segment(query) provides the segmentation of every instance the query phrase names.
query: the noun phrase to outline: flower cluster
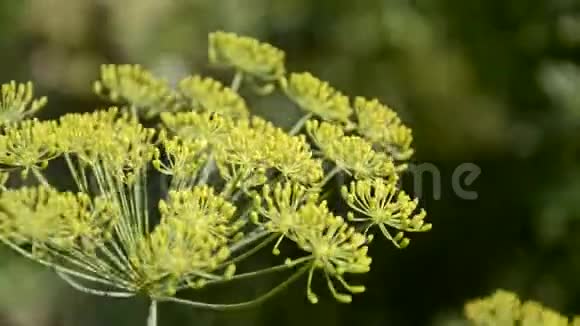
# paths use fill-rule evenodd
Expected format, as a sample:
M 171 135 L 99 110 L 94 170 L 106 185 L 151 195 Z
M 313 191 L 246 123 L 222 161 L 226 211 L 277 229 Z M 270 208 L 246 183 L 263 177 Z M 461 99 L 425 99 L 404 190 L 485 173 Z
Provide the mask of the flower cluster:
M 291 74 L 288 81 L 283 81 L 283 86 L 286 92 L 292 100 L 296 102 L 298 106 L 304 110 L 320 117 L 325 120 L 336 121 L 345 123 L 349 121 L 349 117 L 352 112 L 348 97 L 336 90 L 326 82 L 320 80 L 306 71 L 305 73 L 295 73 Z
M 30 244 L 36 254 L 45 251 L 71 251 L 86 252 L 104 242 L 111 234 L 111 226 L 117 217 L 115 208 L 107 201 L 100 197 L 92 199 L 83 193 L 59 192 L 53 188 L 45 187 L 38 187 L 24 188 L 4 191 L 0 196 L 0 205 L 2 209 L 2 223 L 0 227 L 2 235 L 8 240 L 20 244 Z
M 358 136 L 345 136 L 342 129 L 337 125 L 326 122 L 319 123 L 318 121 L 312 120 L 307 122 L 306 128 L 313 141 L 320 149 L 323 153 L 325 157 L 334 162 L 338 168 L 352 175 L 357 179 L 378 177 L 389 178 L 395 177 L 396 173 L 392 158 L 387 154 L 383 152 L 378 152 L 373 149 L 371 144 L 363 138 Z
M 139 65 L 103 65 L 101 68 L 101 80 L 95 81 L 94 85 L 94 89 L 97 94 L 117 103 L 129 104 L 133 110 L 146 117 L 152 117 L 161 112 L 168 110 L 173 104 L 175 95 L 165 80 L 158 79 L 151 73 Z
M 527 301 L 522 303 L 516 295 L 510 292 L 502 290 L 498 290 L 492 295 L 488 297 L 471 301 L 466 304 L 465 309 L 466 316 L 474 326 L 485 326 L 489 325 L 506 326 L 576 326 L 580 325 L 580 317 L 576 317 L 571 321 L 566 317 L 553 310 L 533 301 Z
M 212 78 L 197 76 L 185 77 L 175 88 L 138 65 L 104 65 L 94 91 L 121 106 L 80 114 L 66 114 L 57 120 L 41 121 L 25 118 L 44 104 L 45 100 L 32 100 L 31 86 L 3 86 L 2 112 L 6 117 L 0 137 L 0 241 L 26 256 L 53 268 L 71 285 L 88 293 L 122 297 L 142 293 L 154 300 L 172 301 L 219 309 L 244 306 L 240 304 L 211 305 L 176 298 L 178 291 L 302 266 L 294 275 L 267 294 L 250 302 L 259 302 L 302 274 L 307 275 L 306 297 L 314 304 L 319 300 L 310 286 L 315 273 L 322 273 L 331 294 L 340 302 L 350 302 L 353 294 L 363 292 L 365 287 L 348 284 L 348 274 L 368 273 L 372 260 L 367 251 L 375 229 L 401 249 L 410 243 L 405 233 L 427 231 L 431 228 L 417 202 L 399 188 L 397 184 L 401 168 L 412 153 L 410 132 L 393 111 L 377 102 L 357 98 L 353 105 L 348 97 L 309 73 L 291 74 L 287 79 L 283 51 L 253 39 L 229 33 L 218 32 L 210 35 L 210 58 L 213 63 L 234 68 L 236 72 L 231 88 Z M 304 110 L 306 115 L 288 132 L 255 115 L 237 91 L 243 82 L 260 80 L 284 93 Z M 244 259 L 276 240 L 272 253 L 280 256 L 286 243 L 293 243 L 304 255 L 289 258 L 281 265 L 241 274 Z M 55 159 L 65 164 L 77 189 L 73 191 L 57 190 L 43 171 Z M 335 187 L 346 184 L 341 193 L 351 211 L 334 211 L 327 198 Z M 4 185 L 14 174 L 24 179 L 34 177 L 39 186 L 13 189 Z M 81 284 L 77 280 L 99 283 L 123 292 L 100 291 Z M 160 185 L 160 197 L 154 200 L 150 190 L 155 185 Z M 142 125 L 142 118 L 148 119 L 148 127 Z
M 163 200 L 158 204 L 161 215 L 161 222 L 148 237 L 141 238 L 131 252 L 129 258 L 133 265 L 137 267 L 152 287 L 149 291 L 155 291 L 157 295 L 174 294 L 181 281 L 193 285 L 202 285 L 208 274 L 214 271 L 230 256 L 228 244 L 243 234 L 237 232 L 242 225 L 232 221 L 235 211 L 235 207 L 223 198 L 215 194 L 212 188 L 206 186 L 194 187 L 190 190 L 176 191 L 171 191 L 167 201 Z M 225 276 L 231 277 L 235 264 L 225 270 Z M 150 282 L 157 280 L 164 280 L 161 288 L 159 283 Z
M 218 147 L 216 153 L 218 164 L 223 177 L 230 180 L 235 178 L 241 184 L 255 172 L 263 174 L 272 169 L 277 171 L 285 178 L 311 185 L 323 177 L 323 172 L 320 160 L 314 158 L 304 136 L 290 136 L 281 129 L 258 117 L 254 117 L 251 121 L 245 121 L 232 128 L 225 139 Z
M 182 80 L 179 85 L 180 94 L 189 101 L 188 107 L 205 111 L 219 113 L 225 115 L 243 118 L 248 116 L 248 111 L 244 99 L 231 89 L 222 85 L 219 81 L 207 77 L 203 78 L 199 76 L 192 76 Z
M 13 123 L 6 126 L 3 134 L 0 135 L 0 161 L 5 167 L 4 169 L 8 171 L 20 168 L 23 175 L 27 175 L 30 170 L 37 170 L 46 167 L 49 161 L 58 155 L 57 140 L 57 124 L 53 121 L 39 121 L 35 119 L 31 119 Z
M 392 110 L 375 99 L 371 101 L 361 97 L 357 97 L 354 102 L 354 107 L 356 115 L 358 132 L 365 136 L 367 139 L 380 148 L 387 150 L 396 160 L 407 160 L 413 155 L 413 149 L 411 148 L 412 140 L 411 130 L 403 124 L 397 114 Z
M 343 186 L 341 190 L 343 196 L 347 204 L 355 211 L 365 217 L 356 217 L 352 214 L 349 214 L 349 220 L 357 222 L 363 222 L 368 223 L 367 230 L 373 226 L 378 226 L 380 230 L 386 238 L 390 240 L 398 247 L 407 247 L 411 239 L 405 237 L 404 232 L 422 232 L 430 230 L 432 225 L 423 221 L 426 215 L 424 209 L 415 214 L 418 203 L 417 199 L 413 200 L 403 191 L 398 190 L 394 184 L 377 178 L 351 182 L 350 188 Z M 397 229 L 398 233 L 393 237 L 386 227 Z
M 233 33 L 220 32 L 211 33 L 209 36 L 209 58 L 211 62 L 229 67 L 233 67 L 238 70 L 266 81 L 279 80 L 285 73 L 284 60 L 285 56 L 284 52 L 266 43 L 262 43 L 253 38 L 240 36 Z
M 2 85 L 0 91 L 0 126 L 6 125 L 23 119 L 32 115 L 46 105 L 47 101 L 46 97 L 42 97 L 38 99 L 34 99 L 33 82 L 21 83 L 17 83 L 13 81 Z

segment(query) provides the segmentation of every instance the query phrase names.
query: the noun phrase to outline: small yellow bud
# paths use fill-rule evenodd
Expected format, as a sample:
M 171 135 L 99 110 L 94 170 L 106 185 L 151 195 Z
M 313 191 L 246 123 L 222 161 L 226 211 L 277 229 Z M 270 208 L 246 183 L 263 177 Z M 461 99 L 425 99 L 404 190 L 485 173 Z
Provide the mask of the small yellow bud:
M 225 271 L 224 273 L 224 277 L 226 280 L 231 279 L 234 275 L 236 271 L 236 266 L 235 264 L 231 264 L 227 266 Z

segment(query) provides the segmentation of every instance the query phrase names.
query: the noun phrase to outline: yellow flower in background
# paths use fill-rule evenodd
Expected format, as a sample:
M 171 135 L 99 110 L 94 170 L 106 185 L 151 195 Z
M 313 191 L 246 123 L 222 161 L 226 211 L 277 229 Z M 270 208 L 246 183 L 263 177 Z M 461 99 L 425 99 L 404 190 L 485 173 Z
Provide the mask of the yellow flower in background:
M 265 81 L 276 81 L 283 77 L 285 73 L 285 68 L 284 64 L 285 56 L 284 52 L 271 45 L 246 36 L 239 36 L 233 33 L 219 31 L 209 34 L 209 58 L 212 63 L 235 68 L 235 69 Z
M 131 109 L 147 118 L 151 118 L 162 112 L 174 110 L 176 95 L 165 80 L 158 79 L 152 73 L 138 65 L 101 65 L 101 79 L 94 82 L 94 89 L 96 93 L 116 103 L 129 105 Z
M 521 302 L 519 298 L 514 293 L 503 290 L 498 290 L 493 294 L 484 298 L 472 300 L 465 305 L 465 314 L 471 325 L 478 326 L 486 326 L 490 325 L 499 326 L 515 326 L 519 325 L 524 326 L 575 326 L 580 325 L 580 317 L 577 317 L 570 321 L 567 317 L 534 301 Z

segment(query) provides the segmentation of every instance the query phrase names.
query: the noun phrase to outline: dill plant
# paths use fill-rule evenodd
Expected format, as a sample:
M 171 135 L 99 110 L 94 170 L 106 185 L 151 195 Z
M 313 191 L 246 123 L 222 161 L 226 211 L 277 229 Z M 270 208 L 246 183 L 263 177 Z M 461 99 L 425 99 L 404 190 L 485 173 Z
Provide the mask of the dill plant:
M 349 275 L 369 272 L 371 263 L 368 247 L 375 229 L 398 248 L 409 246 L 408 232 L 428 231 L 432 225 L 424 222 L 425 212 L 417 207 L 419 203 L 397 187 L 397 181 L 413 151 L 411 130 L 403 124 L 394 111 L 375 100 L 358 97 L 352 100 L 308 72 L 286 74 L 284 51 L 254 39 L 223 32 L 209 34 L 209 58 L 212 64 L 231 69 L 235 73 L 230 87 L 209 77 L 189 76 L 174 87 L 138 65 L 102 65 L 100 79 L 94 83 L 95 92 L 119 107 L 65 115 L 56 120 L 40 121 L 29 117 L 47 103 L 45 98 L 34 99 L 31 83 L 2 85 L 0 151 L 2 189 L 0 195 L 0 241 L 20 254 L 53 269 L 66 283 L 85 293 L 114 298 L 149 297 L 150 305 L 147 326 L 157 326 L 157 302 L 174 302 L 198 308 L 218 310 L 239 309 L 263 302 L 302 276 L 306 278 L 306 298 L 314 304 L 320 299 L 311 286 L 314 277 L 321 274 L 331 295 L 340 302 L 349 303 L 353 294 L 365 291 L 364 286 L 350 284 Z M 179 299 L 178 292 L 285 270 L 293 274 L 263 295 L 243 302 L 217 304 Z M 305 112 L 291 130 L 284 130 L 251 113 L 245 100 L 237 92 L 245 83 L 263 95 L 279 90 Z M 294 242 L 304 255 L 283 258 L 281 264 L 247 272 L 243 260 L 269 245 L 274 255 L 283 255 L 279 245 L 284 241 Z M 45 176 L 45 169 L 52 160 L 63 160 L 77 189 L 70 191 L 58 190 Z M 323 198 L 341 182 L 340 193 L 351 211 L 343 218 Z M 163 175 L 162 196 L 152 203 L 149 194 L 153 174 Z M 6 186 L 9 178 L 35 179 L 18 189 Z

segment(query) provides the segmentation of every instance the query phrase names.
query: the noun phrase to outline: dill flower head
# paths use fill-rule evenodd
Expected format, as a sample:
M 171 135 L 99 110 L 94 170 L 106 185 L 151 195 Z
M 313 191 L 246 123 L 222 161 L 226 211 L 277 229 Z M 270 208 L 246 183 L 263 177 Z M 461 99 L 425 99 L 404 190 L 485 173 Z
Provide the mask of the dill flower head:
M 355 136 L 344 136 L 341 130 L 338 126 L 333 126 L 327 122 L 320 123 L 314 120 L 310 120 L 306 124 L 307 131 L 313 141 L 319 148 L 325 158 L 333 162 L 342 170 L 352 175 L 357 179 L 376 177 L 388 177 L 392 178 L 396 177 L 396 169 L 391 158 L 387 154 L 375 151 L 370 143 L 361 137 Z
M 157 78 L 150 72 L 138 65 L 101 65 L 101 80 L 94 82 L 94 89 L 97 94 L 109 99 L 115 103 L 129 104 L 133 109 L 147 118 L 155 116 L 161 112 L 173 110 L 175 105 L 175 94 L 166 81 Z
M 173 189 L 181 189 L 191 187 L 199 171 L 207 161 L 207 154 L 205 150 L 207 147 L 207 142 L 202 139 L 195 140 L 176 137 L 169 139 L 165 136 L 162 136 L 162 145 L 166 159 L 162 159 L 160 150 L 156 150 L 153 165 L 157 170 L 166 175 L 170 175 L 173 177 L 172 181 Z
M 284 61 L 285 57 L 284 52 L 267 43 L 262 43 L 255 39 L 244 36 L 239 36 L 233 33 L 219 31 L 209 34 L 209 59 L 213 63 L 231 67 L 265 81 L 273 81 L 282 78 L 285 73 Z
M 188 100 L 190 108 L 199 109 L 205 111 L 218 113 L 229 116 L 241 118 L 246 118 L 249 114 L 244 99 L 231 89 L 223 85 L 218 81 L 208 77 L 204 78 L 197 76 L 193 76 L 183 79 L 179 84 L 180 95 Z
M 106 110 L 99 110 L 89 113 L 72 113 L 66 114 L 60 117 L 58 127 L 55 133 L 58 141 L 56 143 L 59 150 L 65 153 L 74 153 L 80 156 L 84 161 L 89 162 L 97 159 L 93 157 L 92 147 L 95 141 L 94 136 L 98 135 L 102 130 L 109 129 L 117 118 L 119 113 L 118 108 L 113 107 Z
M 42 169 L 53 159 L 59 155 L 57 144 L 58 138 L 56 134 L 57 125 L 55 121 L 40 121 L 33 119 L 31 120 L 26 120 L 6 126 L 3 134 L 0 135 L 0 163 L 9 169 L 14 168 L 21 168 L 24 176 L 31 169 Z
M 144 127 L 136 121 L 126 115 L 123 115 L 117 119 L 111 128 L 100 131 L 99 136 L 103 136 L 94 144 L 93 151 L 99 156 L 104 167 L 109 173 L 129 182 L 131 182 L 132 178 L 151 161 L 156 151 L 153 142 L 153 138 L 155 134 L 155 130 Z M 106 135 L 100 133 L 107 133 Z
M 301 109 L 320 117 L 325 120 L 339 122 L 350 125 L 349 118 L 352 112 L 348 97 L 344 95 L 332 87 L 326 82 L 320 80 L 307 72 L 302 73 L 292 73 L 287 81 L 283 81 L 283 87 L 288 95 Z
M 412 134 L 410 129 L 403 124 L 397 114 L 392 110 L 375 99 L 370 100 L 360 97 L 356 97 L 354 103 L 354 108 L 357 119 L 357 131 L 374 144 L 390 153 L 396 160 L 407 160 L 413 155 L 413 149 L 411 148 L 412 140 Z
M 470 301 L 465 306 L 465 315 L 472 325 L 479 326 L 495 325 L 500 326 L 511 326 L 515 325 L 534 326 L 571 326 L 580 324 L 580 318 L 578 317 L 571 321 L 565 316 L 536 302 L 532 301 L 521 302 L 519 298 L 513 293 L 503 290 L 497 290 L 494 294 L 488 297 Z
M 212 241 L 219 245 L 226 244 L 238 231 L 240 227 L 244 224 L 243 221 L 234 221 L 235 206 L 223 197 L 215 193 L 214 189 L 209 186 L 206 185 L 202 186 L 195 186 L 189 190 L 185 191 L 170 191 L 169 196 L 167 201 L 162 200 L 159 204 L 159 208 L 163 218 L 176 218 L 187 221 L 189 227 L 200 232 L 206 236 L 211 236 Z
M 468 319 L 469 319 L 477 325 L 496 325 L 501 326 L 506 325 L 512 325 L 520 319 L 520 314 L 521 302 L 515 294 L 506 291 L 500 290 L 488 298 L 475 300 L 466 304 L 465 309 L 465 313 Z
M 537 325 L 541 326 L 545 325 L 554 326 L 568 326 L 568 318 L 551 309 L 544 307 L 540 304 L 532 301 L 528 301 L 523 304 L 521 308 L 521 325 L 530 325 L 532 326 Z
M 233 220 L 235 209 L 233 205 L 214 193 L 212 188 L 205 186 L 195 187 L 191 190 L 177 191 L 171 191 L 167 201 L 160 201 L 161 222 L 150 235 L 141 239 L 137 244 L 135 250 L 131 251 L 129 258 L 141 277 L 140 283 L 147 286 L 146 291 L 152 291 L 154 295 L 173 294 L 181 283 L 201 285 L 210 273 L 216 270 L 229 256 L 228 243 L 237 236 L 242 224 Z M 226 275 L 232 273 L 233 265 L 225 270 Z M 168 291 L 161 294 L 157 291 Z
M 224 140 L 236 123 L 231 117 L 209 112 L 179 112 L 175 113 L 163 112 L 160 116 L 164 126 L 171 134 L 176 135 L 183 139 L 195 139 L 202 140 L 213 145 L 220 143 Z
M 432 225 L 423 221 L 427 213 L 423 210 L 416 212 L 418 204 L 418 200 L 412 200 L 404 191 L 397 189 L 395 180 L 387 181 L 377 178 L 372 179 L 360 180 L 351 182 L 350 189 L 345 186 L 342 187 L 341 192 L 348 205 L 355 211 L 363 215 L 363 217 L 358 217 L 350 216 L 350 220 L 358 222 L 364 222 L 368 224 L 367 229 L 374 226 L 378 226 L 384 236 L 398 247 L 403 248 L 409 244 L 410 240 L 404 236 L 404 232 L 422 232 L 430 230 Z M 395 236 L 391 235 L 387 227 L 393 228 L 399 231 Z
M 307 297 L 313 304 L 319 300 L 310 287 L 314 271 L 319 268 L 323 271 L 328 287 L 334 298 L 341 302 L 349 303 L 352 299 L 351 295 L 337 290 L 334 281 L 338 281 L 341 286 L 347 291 L 354 294 L 364 292 L 364 286 L 355 286 L 348 284 L 344 277 L 345 273 L 365 273 L 369 271 L 372 259 L 367 255 L 369 239 L 357 231 L 340 217 L 332 214 L 328 209 L 326 202 L 319 204 L 307 203 L 298 212 L 302 225 L 292 238 L 301 249 L 312 254 L 314 260 L 308 276 Z
M 321 162 L 313 158 L 310 148 L 303 136 L 290 136 L 281 129 L 260 118 L 254 118 L 249 122 L 242 122 L 232 129 L 224 141 L 218 148 L 217 154 L 218 162 L 222 168 L 225 177 L 231 175 L 227 171 L 232 168 L 248 171 L 274 169 L 280 172 L 285 178 L 307 184 L 312 184 L 319 180 L 323 174 Z
M 318 196 L 318 192 L 314 189 L 308 188 L 298 183 L 292 182 L 286 182 L 282 183 L 278 183 L 273 187 L 266 185 L 263 186 L 261 194 L 254 193 L 254 211 L 252 215 L 253 222 L 262 226 L 270 232 L 279 235 L 278 240 L 273 249 L 273 253 L 277 256 L 280 252 L 278 246 L 285 237 L 293 237 L 303 226 L 298 211 L 305 203 L 316 200 Z
M 126 182 L 131 182 L 137 173 L 151 161 L 156 152 L 153 142 L 155 130 L 144 127 L 128 114 L 118 114 L 116 107 L 112 109 L 93 113 L 64 115 L 61 119 L 59 127 L 55 132 L 58 148 L 65 152 L 77 155 L 86 164 L 96 167 L 100 167 L 109 174 Z
M 117 217 L 115 208 L 101 198 L 97 198 L 93 201 L 84 193 L 59 192 L 52 188 L 41 186 L 30 188 L 26 187 L 14 190 L 3 191 L 0 195 L 0 205 L 2 209 L 0 213 L 0 237 L 22 244 L 31 244 L 33 248 L 52 255 L 54 250 L 72 251 L 77 250 L 91 250 L 110 236 L 111 227 Z
M 34 90 L 32 82 L 22 83 L 16 83 L 14 80 L 9 83 L 3 84 L 0 87 L 0 125 L 4 125 L 20 121 L 21 120 L 32 115 L 46 105 L 47 101 L 45 96 L 34 100 Z

